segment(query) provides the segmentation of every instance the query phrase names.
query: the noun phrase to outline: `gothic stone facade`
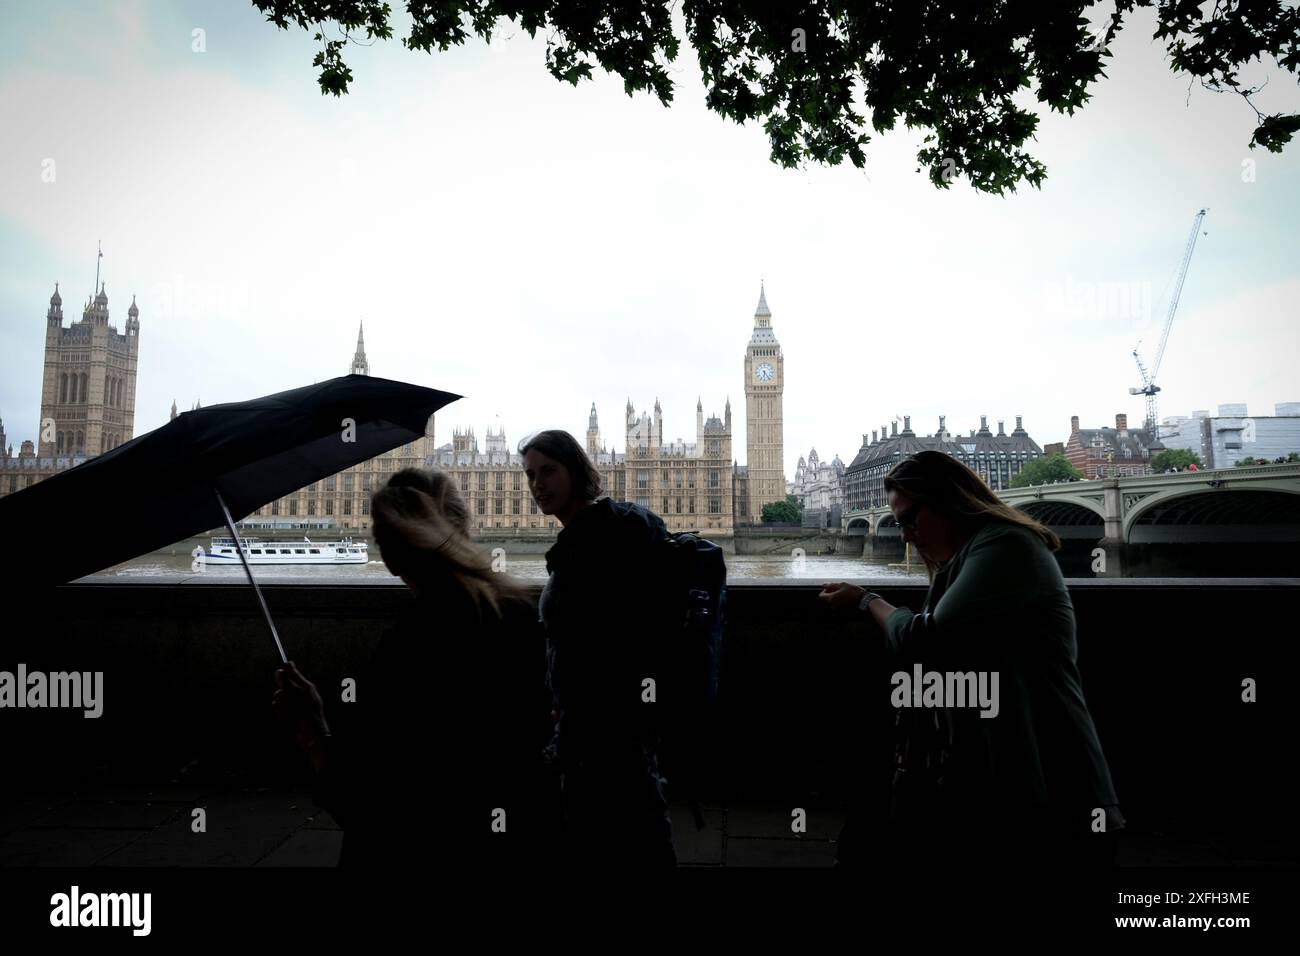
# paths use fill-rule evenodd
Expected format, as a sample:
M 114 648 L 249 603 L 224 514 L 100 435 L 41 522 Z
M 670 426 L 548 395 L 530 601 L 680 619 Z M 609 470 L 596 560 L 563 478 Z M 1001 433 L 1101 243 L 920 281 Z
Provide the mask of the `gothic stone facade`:
M 0 496 L 13 493 L 114 448 L 133 438 L 139 335 L 139 310 L 133 298 L 123 333 L 111 324 L 105 285 L 84 306 L 82 320 L 64 327 L 62 301 L 57 282 L 47 310 L 40 421 L 36 441 L 24 440 L 15 456 L 0 421 Z

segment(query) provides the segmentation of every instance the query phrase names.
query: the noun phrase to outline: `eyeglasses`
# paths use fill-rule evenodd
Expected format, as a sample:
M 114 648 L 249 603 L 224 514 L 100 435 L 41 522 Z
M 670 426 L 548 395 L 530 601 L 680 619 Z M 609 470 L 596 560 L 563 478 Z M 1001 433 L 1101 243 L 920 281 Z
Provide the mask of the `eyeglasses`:
M 909 531 L 916 531 L 916 517 L 922 505 L 915 504 L 897 516 L 896 520 L 900 527 Z

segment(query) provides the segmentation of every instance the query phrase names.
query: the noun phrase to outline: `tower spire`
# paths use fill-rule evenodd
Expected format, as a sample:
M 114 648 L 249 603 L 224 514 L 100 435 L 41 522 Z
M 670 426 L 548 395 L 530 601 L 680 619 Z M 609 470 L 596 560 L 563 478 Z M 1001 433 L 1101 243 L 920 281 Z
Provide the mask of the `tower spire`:
M 363 320 L 359 324 L 357 344 L 350 372 L 350 374 L 369 375 L 370 371 L 368 361 L 365 354 L 363 332 Z
M 96 278 L 94 288 L 97 293 L 100 288 L 100 260 L 102 260 L 102 240 L 98 240 L 98 248 L 96 272 Z

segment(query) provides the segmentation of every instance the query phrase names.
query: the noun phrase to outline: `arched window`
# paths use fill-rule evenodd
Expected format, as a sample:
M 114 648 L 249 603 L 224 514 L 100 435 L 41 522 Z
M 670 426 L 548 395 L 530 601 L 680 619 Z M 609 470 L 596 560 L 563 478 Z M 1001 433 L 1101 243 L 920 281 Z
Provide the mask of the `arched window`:
M 103 404 L 107 406 L 111 404 L 111 393 L 112 383 L 111 379 L 106 377 L 104 382 L 103 399 Z
M 60 376 L 60 388 L 59 403 L 66 403 L 68 395 L 68 375 L 65 373 Z
M 77 403 L 77 396 L 78 376 L 74 374 L 71 377 L 70 391 L 69 392 L 68 399 L 69 403 Z
M 62 454 L 64 450 L 64 434 L 60 431 L 57 435 L 56 447 L 58 454 Z
M 81 376 L 81 381 L 80 394 L 82 403 L 85 404 L 88 402 L 88 375 L 84 373 Z
M 85 439 L 84 432 L 78 431 L 77 433 L 77 439 L 76 450 L 78 454 L 83 453 L 85 446 Z

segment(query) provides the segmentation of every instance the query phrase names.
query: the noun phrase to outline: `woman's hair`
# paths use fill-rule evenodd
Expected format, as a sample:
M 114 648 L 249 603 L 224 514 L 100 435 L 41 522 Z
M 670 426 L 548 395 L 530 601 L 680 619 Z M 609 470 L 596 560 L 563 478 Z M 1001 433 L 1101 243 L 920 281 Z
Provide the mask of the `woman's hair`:
M 886 492 L 893 490 L 946 516 L 965 534 L 972 534 L 992 522 L 1022 526 L 1030 530 L 1053 552 L 1062 546 L 1059 537 L 1047 527 L 1026 513 L 1002 501 L 976 472 L 951 455 L 935 450 L 923 450 L 904 458 L 895 465 L 883 480 Z M 938 566 L 925 558 L 931 576 Z
M 389 571 L 422 587 L 446 579 L 454 580 L 472 599 L 482 620 L 486 606 L 499 619 L 503 614 L 503 603 L 508 600 L 527 600 L 524 589 L 506 575 L 493 571 L 491 559 L 470 538 L 470 515 L 463 499 L 447 472 L 433 468 L 406 468 L 392 475 L 388 482 L 371 496 L 371 510 L 375 542 Z
M 583 502 L 593 501 L 601 496 L 603 492 L 600 475 L 582 447 L 569 432 L 561 430 L 545 430 L 525 439 L 519 446 L 518 452 L 522 458 L 529 450 L 534 449 L 563 465 L 569 473 L 574 495 Z

